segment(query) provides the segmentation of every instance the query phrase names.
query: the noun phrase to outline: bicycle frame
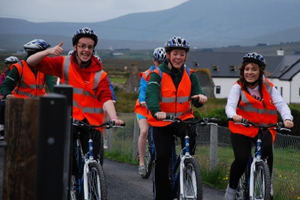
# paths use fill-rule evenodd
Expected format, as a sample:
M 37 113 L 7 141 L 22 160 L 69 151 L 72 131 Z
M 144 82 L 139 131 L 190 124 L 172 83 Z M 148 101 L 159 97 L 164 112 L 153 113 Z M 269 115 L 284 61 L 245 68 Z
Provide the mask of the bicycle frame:
M 179 155 L 176 155 L 176 144 L 177 136 L 174 135 L 174 142 L 172 147 L 171 164 L 171 171 L 172 191 L 172 198 L 184 199 L 191 198 L 195 198 L 195 196 L 202 199 L 202 179 L 199 165 L 192 155 L 190 153 L 190 138 L 188 134 L 188 128 L 186 131 L 184 141 L 184 145 L 181 149 Z M 207 118 L 194 121 L 183 121 L 177 118 L 171 116 L 167 116 L 166 121 L 172 121 L 172 123 L 185 123 L 190 125 L 194 124 L 201 123 L 201 125 L 205 125 L 213 123 L 218 122 L 218 120 L 214 118 L 210 119 Z M 188 165 L 192 165 L 194 169 L 190 172 L 188 172 L 191 177 L 195 177 L 190 179 L 192 183 L 192 187 L 195 193 L 191 196 L 187 195 L 185 191 L 187 187 L 184 182 L 186 182 L 184 175 L 188 173 L 184 171 L 186 170 Z M 178 192 L 178 183 L 179 185 L 179 195 Z
M 236 122 L 236 124 L 240 124 L 246 127 L 253 126 L 259 128 L 257 139 L 255 145 L 255 151 L 253 156 L 252 153 L 252 147 L 250 150 L 250 157 L 249 162 L 245 171 L 245 182 L 242 184 L 245 184 L 245 191 L 239 184 L 236 198 L 240 200 L 242 196 L 246 199 L 250 198 L 251 199 L 256 199 L 256 190 L 255 192 L 256 185 L 255 180 L 257 173 L 258 169 L 262 176 L 258 180 L 261 178 L 262 182 L 258 193 L 258 199 L 264 198 L 268 199 L 272 198 L 269 193 L 270 192 L 271 178 L 268 165 L 266 159 L 262 159 L 262 155 L 261 151 L 263 135 L 271 128 L 275 130 L 282 131 L 280 130 L 290 131 L 290 129 L 283 128 L 282 122 L 266 125 L 268 126 L 257 125 L 254 123 L 243 118 L 241 122 Z M 240 178 L 240 183 L 244 179 Z M 233 121 L 232 117 L 230 120 Z M 257 184 L 260 185 L 260 183 Z
M 78 186 L 76 191 L 77 195 L 76 195 L 78 199 L 81 199 L 84 194 L 84 199 L 89 199 L 89 190 L 92 188 L 97 190 L 95 190 L 97 197 L 106 199 L 106 189 L 105 178 L 104 173 L 101 166 L 100 161 L 94 159 L 94 155 L 93 151 L 94 145 L 92 137 L 92 131 L 97 127 L 103 127 L 107 129 L 114 127 L 120 127 L 122 126 L 117 126 L 111 121 L 106 122 L 100 125 L 90 125 L 80 121 L 73 122 L 73 126 L 80 127 L 76 130 L 77 134 L 76 143 L 76 148 L 75 150 L 77 162 L 78 176 L 76 182 Z M 81 128 L 87 128 L 89 136 L 88 143 L 88 150 L 86 154 L 84 154 L 81 143 L 80 139 L 80 135 L 82 132 Z M 90 180 L 94 180 L 93 176 L 95 172 L 97 186 L 91 187 L 90 184 Z M 94 194 L 94 190 L 90 194 Z M 125 127 L 125 124 L 121 125 Z M 88 177 L 91 175 L 93 177 Z M 101 191 L 97 193 L 96 191 Z
M 183 168 L 185 167 L 184 162 L 185 159 L 188 158 L 192 157 L 190 154 L 189 143 L 190 139 L 188 135 L 186 135 L 185 138 L 185 145 L 181 150 L 179 155 L 176 154 L 176 136 L 174 136 L 174 143 L 172 147 L 172 171 L 171 175 L 172 187 L 172 196 L 173 198 L 177 198 L 178 188 L 178 183 L 180 186 L 180 192 L 179 196 L 183 198 L 186 198 L 183 192 Z M 179 172 L 176 176 L 176 174 L 178 167 L 179 165 Z
M 84 155 L 79 137 L 79 136 L 81 133 L 82 132 L 78 131 L 78 137 L 76 140 L 76 144 L 77 144 L 76 148 L 77 154 L 77 158 L 78 174 L 79 174 L 77 182 L 78 184 L 78 196 L 80 197 L 82 196 L 82 192 L 88 190 L 87 185 L 87 173 L 83 173 L 85 172 L 88 172 L 88 168 L 87 167 L 89 163 L 94 162 L 98 162 L 94 160 L 93 151 L 93 142 L 90 131 L 89 134 L 89 151 L 85 154 Z M 84 194 L 84 199 L 87 199 L 88 197 L 88 193 L 86 192 Z M 83 181 L 85 182 L 82 182 L 82 175 L 83 177 Z M 82 187 L 85 186 L 84 188 Z
M 256 146 L 254 155 L 253 155 L 251 164 L 250 169 L 250 174 L 249 172 L 250 179 L 249 192 L 250 200 L 252 197 L 252 195 L 254 191 L 253 185 L 254 187 L 254 174 L 256 170 L 256 163 L 259 162 L 263 161 L 266 162 L 266 160 L 263 160 L 261 157 L 261 148 L 262 142 L 261 135 L 263 130 L 259 130 L 258 138 L 256 142 Z

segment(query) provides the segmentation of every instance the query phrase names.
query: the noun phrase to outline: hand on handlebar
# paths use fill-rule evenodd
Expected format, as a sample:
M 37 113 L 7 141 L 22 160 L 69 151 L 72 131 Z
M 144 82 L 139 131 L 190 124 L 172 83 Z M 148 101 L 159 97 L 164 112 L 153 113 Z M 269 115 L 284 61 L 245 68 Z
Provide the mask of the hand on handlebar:
M 238 115 L 234 115 L 232 118 L 234 122 L 242 122 L 242 118 L 243 120 L 242 116 Z
M 114 125 L 118 125 L 119 126 L 124 124 L 124 121 L 120 119 L 116 118 L 110 120 L 112 121 L 116 124 Z
M 284 127 L 286 128 L 290 128 L 288 129 L 293 128 L 294 124 L 291 120 L 285 120 L 284 123 Z
M 198 102 L 202 104 L 205 104 L 207 101 L 207 97 L 205 95 L 199 94 L 198 95 L 194 95 L 190 97 L 193 99 L 198 99 Z
M 158 120 L 162 120 L 166 118 L 167 114 L 164 112 L 158 112 L 155 114 L 155 118 Z

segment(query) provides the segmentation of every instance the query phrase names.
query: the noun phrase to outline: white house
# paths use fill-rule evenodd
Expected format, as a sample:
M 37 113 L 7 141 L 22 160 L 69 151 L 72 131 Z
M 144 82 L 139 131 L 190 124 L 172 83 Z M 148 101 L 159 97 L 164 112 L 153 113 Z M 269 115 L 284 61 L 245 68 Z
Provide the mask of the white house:
M 210 71 L 212 79 L 214 83 L 214 93 L 216 98 L 227 98 L 232 85 L 238 80 L 239 76 L 239 72 L 238 67 L 241 65 L 243 56 L 248 52 L 241 53 L 225 52 L 209 52 L 191 51 L 188 55 L 186 65 L 191 68 L 208 68 Z M 266 60 L 267 64 L 266 71 L 270 74 L 266 77 L 273 83 L 287 103 L 300 103 L 300 55 L 285 55 L 281 54 L 276 56 L 263 56 Z

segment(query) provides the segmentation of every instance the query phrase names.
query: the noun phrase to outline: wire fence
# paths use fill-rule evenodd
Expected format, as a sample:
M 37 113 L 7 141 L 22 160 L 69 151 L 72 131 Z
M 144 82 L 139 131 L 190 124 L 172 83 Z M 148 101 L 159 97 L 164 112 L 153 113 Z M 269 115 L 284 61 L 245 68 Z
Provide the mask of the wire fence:
M 285 197 L 282 199 L 300 199 L 300 169 L 299 165 L 300 161 L 300 156 L 299 152 L 300 148 L 300 137 L 277 133 L 276 139 L 274 145 L 274 167 L 273 172 L 274 191 L 281 191 L 281 194 Z M 201 155 L 195 155 L 201 167 L 207 166 L 210 170 L 220 167 L 225 169 L 229 172 L 226 177 L 223 177 L 224 181 L 228 183 L 228 179 L 230 166 L 234 158 L 232 149 L 231 147 L 230 134 L 228 127 L 215 126 L 216 127 L 206 126 L 199 126 L 197 128 L 198 133 L 197 142 L 197 149 L 196 153 Z M 109 147 L 108 151 L 117 151 L 123 154 L 129 154 L 133 161 L 138 158 L 137 141 L 138 140 L 139 130 L 134 113 L 118 113 L 118 116 L 125 121 L 126 125 L 122 130 L 118 128 L 109 130 L 107 134 Z

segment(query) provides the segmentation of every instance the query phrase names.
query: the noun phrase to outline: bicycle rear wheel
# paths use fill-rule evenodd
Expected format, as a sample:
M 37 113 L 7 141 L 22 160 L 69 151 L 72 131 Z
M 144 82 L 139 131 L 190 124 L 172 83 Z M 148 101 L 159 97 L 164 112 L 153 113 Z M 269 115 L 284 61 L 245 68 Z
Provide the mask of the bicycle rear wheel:
M 251 199 L 256 200 L 269 200 L 271 199 L 270 188 L 271 181 L 269 169 L 267 163 L 266 163 L 263 161 L 256 163 L 256 169 L 254 173 L 254 177 L 253 194 L 249 194 L 254 198 Z
M 103 169 L 99 163 L 95 162 L 88 164 L 87 171 L 84 173 L 87 173 L 87 179 L 88 180 L 84 181 L 84 196 L 88 196 L 87 200 L 107 200 L 107 188 L 105 176 Z M 87 187 L 87 192 L 86 190 Z
M 202 200 L 203 198 L 202 178 L 200 168 L 200 166 L 197 161 L 193 158 L 188 158 L 184 160 L 184 164 L 185 166 L 183 170 L 183 177 L 182 184 L 183 182 L 182 188 L 183 188 L 182 192 L 180 189 L 180 194 L 179 199 L 184 200 L 192 199 L 195 200 Z M 181 196 L 183 193 L 184 197 Z
M 148 179 L 151 173 L 153 166 L 153 160 L 151 155 L 152 151 L 151 146 L 151 136 L 149 131 L 148 135 L 148 139 L 146 143 L 146 150 L 144 155 L 145 169 L 146 173 L 141 175 L 142 178 L 144 179 Z

